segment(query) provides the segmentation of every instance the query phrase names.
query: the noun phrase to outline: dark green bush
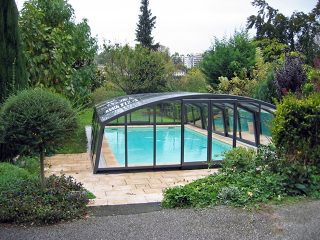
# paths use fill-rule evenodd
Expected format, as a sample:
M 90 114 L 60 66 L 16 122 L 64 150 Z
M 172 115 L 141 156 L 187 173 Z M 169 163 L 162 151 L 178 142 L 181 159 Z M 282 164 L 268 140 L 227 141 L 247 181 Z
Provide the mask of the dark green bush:
M 289 163 L 309 165 L 316 165 L 320 166 L 320 94 L 314 94 L 304 99 L 298 99 L 294 96 L 291 95 L 284 98 L 282 102 L 277 105 L 276 115 L 274 121 L 274 125 L 272 135 L 273 141 L 278 149 L 282 148 Z
M 10 97 L 5 103 L 0 113 L 0 121 L 2 124 L 3 139 L 5 143 L 15 145 L 20 153 L 36 153 L 40 154 L 41 178 L 43 184 L 44 174 L 43 167 L 44 155 L 46 151 L 51 150 L 58 147 L 66 138 L 70 136 L 76 127 L 77 123 L 76 118 L 76 114 L 68 100 L 59 95 L 43 89 L 35 89 L 33 90 L 26 90 L 19 93 L 15 96 Z
M 0 222 L 31 223 L 41 224 L 54 223 L 63 220 L 69 220 L 83 216 L 87 210 L 86 206 L 88 202 L 87 194 L 81 183 L 77 183 L 72 177 L 59 176 L 50 176 L 46 181 L 46 188 L 41 188 L 40 183 L 32 179 L 20 179 L 20 180 L 10 184 L 4 189 L 0 190 Z
M 1 136 L 1 124 L 0 126 L 0 162 L 11 162 L 14 157 L 17 156 L 18 152 L 16 148 L 15 147 L 8 144 L 2 143 Z
M 320 193 L 320 171 L 318 167 L 299 164 L 294 163 L 289 165 L 284 165 L 278 170 L 284 178 L 284 184 L 285 190 L 288 195 L 294 196 L 298 195 L 313 196 Z

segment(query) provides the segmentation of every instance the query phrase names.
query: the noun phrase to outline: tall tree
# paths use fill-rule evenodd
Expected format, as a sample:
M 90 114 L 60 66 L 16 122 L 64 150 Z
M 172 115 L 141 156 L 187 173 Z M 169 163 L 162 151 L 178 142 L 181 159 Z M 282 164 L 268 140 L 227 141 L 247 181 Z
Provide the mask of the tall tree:
M 156 16 L 152 16 L 151 10 L 149 8 L 149 0 L 141 0 L 141 5 L 140 9 L 141 13 L 139 16 L 139 21 L 137 25 L 136 34 L 136 41 L 138 41 L 142 46 L 153 50 L 157 50 L 159 47 L 159 43 L 153 44 L 153 38 L 151 35 L 153 28 L 155 28 L 156 18 Z
M 139 45 L 132 49 L 129 45 L 121 46 L 117 45 L 113 46 L 109 46 L 105 45 L 104 54 L 106 59 L 105 72 L 107 81 L 111 82 L 116 86 L 128 94 L 155 92 L 162 92 L 167 90 L 167 85 L 168 81 L 172 75 L 174 68 L 169 56 L 165 53 L 158 51 L 152 51 Z
M 250 39 L 247 32 L 243 31 L 241 32 L 237 32 L 229 39 L 221 39 L 223 40 L 216 39 L 212 47 L 205 54 L 201 66 L 202 71 L 204 72 L 207 77 L 209 83 L 214 89 L 218 83 L 219 84 L 218 78 L 222 76 L 226 77 L 229 79 L 236 75 L 242 78 L 245 78 L 249 76 L 255 64 L 255 51 L 256 51 L 254 43 Z
M 43 86 L 54 89 L 58 92 L 66 96 L 78 104 L 86 103 L 89 99 L 92 87 L 96 74 L 96 67 L 94 63 L 94 59 L 97 48 L 96 39 L 92 38 L 89 26 L 86 19 L 82 20 L 79 24 L 74 22 L 74 12 L 72 6 L 65 0 L 30 0 L 25 2 L 20 19 L 21 32 L 24 45 L 24 51 L 27 58 L 27 67 L 29 75 L 29 81 L 32 86 Z
M 14 0 L 1 0 L 0 9 L 0 103 L 2 103 L 9 95 L 15 91 L 23 88 L 27 86 L 27 81 L 25 65 L 23 60 L 22 53 L 19 31 L 18 26 L 18 12 L 16 4 Z
M 254 28 L 256 29 L 256 39 L 260 40 L 265 38 L 270 39 L 276 39 L 281 43 L 289 45 L 291 51 L 300 51 L 306 56 L 307 62 L 311 64 L 315 57 L 319 56 L 320 51 L 319 43 L 317 43 L 317 38 L 319 38 L 320 32 L 320 2 L 319 0 L 314 8 L 310 13 L 306 14 L 302 12 L 294 12 L 291 16 L 287 17 L 285 16 L 276 9 L 272 8 L 265 0 L 253 0 L 252 5 L 259 8 L 257 15 L 250 16 L 247 21 L 247 29 Z

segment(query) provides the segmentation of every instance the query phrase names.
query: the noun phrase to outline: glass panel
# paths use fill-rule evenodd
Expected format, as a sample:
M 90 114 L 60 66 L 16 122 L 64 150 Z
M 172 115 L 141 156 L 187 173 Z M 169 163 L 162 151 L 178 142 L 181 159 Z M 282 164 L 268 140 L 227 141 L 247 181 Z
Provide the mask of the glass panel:
M 180 108 L 180 102 L 172 102 L 170 103 L 166 103 L 158 104 L 156 107 L 157 110 L 156 113 L 157 118 L 156 119 L 157 123 L 162 124 L 160 123 L 173 124 L 179 124 L 180 122 L 181 115 Z
M 255 142 L 255 137 L 254 120 L 253 113 L 252 113 L 240 108 L 238 108 L 238 110 L 240 121 L 239 131 L 241 132 L 240 137 L 242 139 L 249 140 L 247 141 Z
M 110 122 L 108 125 L 123 125 L 124 123 L 124 116 L 123 116 L 121 117 L 120 117 Z
M 226 114 L 227 126 L 228 134 L 231 138 L 233 135 L 233 109 L 228 107 L 227 109 L 226 107 Z
M 128 127 L 128 166 L 152 166 L 153 164 L 153 126 L 150 126 L 146 127 Z
M 124 167 L 125 165 L 125 129 L 123 126 L 119 127 L 111 127 L 109 126 L 105 128 L 101 151 L 100 164 L 103 167 L 108 167 L 106 168 L 115 167 Z
M 216 107 L 212 107 L 213 124 L 213 131 L 215 131 L 223 133 L 224 131 L 224 125 L 223 114 L 222 110 Z
M 156 131 L 156 164 L 159 165 L 163 165 L 180 164 L 181 162 L 181 126 L 157 126 Z
M 232 145 L 229 144 L 219 140 L 213 137 L 212 142 L 212 160 L 223 160 L 224 153 L 232 149 Z
M 208 135 L 207 130 L 190 125 L 192 124 L 185 124 L 184 141 L 184 162 L 207 162 L 207 137 Z M 203 104 L 204 103 L 201 104 L 202 108 L 201 112 L 204 114 L 203 117 L 203 121 L 207 123 L 208 121 L 208 104 Z M 188 123 L 189 123 L 189 118 L 187 122 Z
M 268 112 L 262 110 L 260 114 L 261 128 L 260 143 L 263 144 L 267 144 L 271 142 L 271 130 L 272 122 L 274 118 L 274 115 Z
M 152 124 L 153 122 L 153 110 L 149 108 L 141 108 L 129 114 L 128 115 L 128 124 Z

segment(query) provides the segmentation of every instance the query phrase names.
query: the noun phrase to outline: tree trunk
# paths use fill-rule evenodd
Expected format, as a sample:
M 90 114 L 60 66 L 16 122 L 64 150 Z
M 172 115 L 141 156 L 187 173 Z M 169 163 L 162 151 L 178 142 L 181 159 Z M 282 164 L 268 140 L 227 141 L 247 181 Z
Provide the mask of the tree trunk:
M 42 188 L 46 187 L 45 186 L 45 182 L 44 167 L 44 160 L 45 156 L 44 149 L 41 149 L 40 152 L 40 180 Z

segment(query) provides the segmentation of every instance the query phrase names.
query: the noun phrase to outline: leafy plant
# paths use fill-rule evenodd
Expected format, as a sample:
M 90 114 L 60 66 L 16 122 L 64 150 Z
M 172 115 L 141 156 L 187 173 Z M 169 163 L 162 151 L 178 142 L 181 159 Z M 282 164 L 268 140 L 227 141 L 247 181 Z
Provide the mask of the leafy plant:
M 114 84 L 117 88 L 122 90 L 127 94 L 143 93 L 150 92 L 162 92 L 166 90 L 168 79 L 172 76 L 173 66 L 169 56 L 165 53 L 152 51 L 139 45 L 132 49 L 129 45 L 121 46 L 117 45 L 113 46 L 106 46 L 105 44 L 104 48 L 106 59 L 105 71 L 106 73 L 106 80 Z
M 222 76 L 230 79 L 236 75 L 242 78 L 248 77 L 251 71 L 255 64 L 255 46 L 249 38 L 248 33 L 244 31 L 236 32 L 230 39 L 226 39 L 218 40 L 220 39 L 215 39 L 214 43 L 210 50 L 205 53 L 201 66 L 201 68 L 208 80 L 208 82 L 214 89 L 218 83 L 219 84 L 218 78 Z
M 47 183 L 45 188 L 41 188 L 38 181 L 30 179 L 22 179 L 12 182 L 0 191 L 0 222 L 30 223 L 45 224 L 58 222 L 62 220 L 67 220 L 81 217 L 85 214 L 87 210 L 86 206 L 88 202 L 87 192 L 82 186 L 82 184 L 78 183 L 71 177 L 67 177 L 63 176 L 59 177 L 55 176 L 50 176 L 46 181 Z
M 307 78 L 305 70 L 303 67 L 303 63 L 300 57 L 292 56 L 286 56 L 283 66 L 277 71 L 276 72 L 275 77 L 275 81 L 276 88 L 279 98 L 280 98 L 290 92 L 294 93 L 299 92 L 301 92 L 301 88 L 304 83 L 306 82 Z
M 319 22 L 318 24 L 320 2 L 317 2 L 316 6 L 308 13 L 296 11 L 291 14 L 291 16 L 286 16 L 271 6 L 264 0 L 255 0 L 251 2 L 253 6 L 258 8 L 257 15 L 251 15 L 247 21 L 247 29 L 256 28 L 256 39 L 260 40 L 267 39 L 274 39 L 278 42 L 289 46 L 291 51 L 299 51 L 305 54 L 309 64 L 312 64 L 314 59 L 319 53 L 319 45 L 315 39 L 319 31 Z
M 125 94 L 126 93 L 121 90 L 117 89 L 114 88 L 116 87 L 110 87 L 110 84 L 107 85 L 109 86 L 104 86 L 96 89 L 92 94 L 91 97 L 93 105 L 97 104 L 115 97 L 124 96 Z
M 208 92 L 208 86 L 206 82 L 206 78 L 199 68 L 193 68 L 184 76 L 180 79 L 172 79 L 171 86 L 172 84 L 172 89 L 175 91 L 199 92 Z
M 229 172 L 244 172 L 254 170 L 256 170 L 257 164 L 256 166 L 255 155 L 255 151 L 252 149 L 247 149 L 242 147 L 238 147 L 238 148 L 233 149 L 230 151 L 226 152 L 223 164 L 222 165 L 222 171 Z
M 283 150 L 287 160 L 292 163 L 299 163 L 303 165 L 320 165 L 320 131 L 319 127 L 320 119 L 320 94 L 314 94 L 304 99 L 298 99 L 291 95 L 284 98 L 282 102 L 277 104 L 276 115 L 274 121 L 274 126 L 272 132 L 272 137 L 276 147 Z
M 14 0 L 2 0 L 0 7 L 0 53 L 1 51 L 0 58 L 0 104 L 2 104 L 6 98 L 17 91 L 27 87 L 27 83 L 26 68 L 23 56 L 20 35 L 18 25 L 18 10 L 16 4 Z M 1 153 L 0 158 L 1 160 Z
M 76 127 L 76 116 L 74 111 L 71 106 L 70 102 L 61 96 L 46 90 L 38 89 L 26 90 L 21 92 L 15 96 L 10 97 L 5 103 L 0 114 L 0 118 L 3 126 L 3 136 L 4 142 L 15 145 L 18 149 L 20 153 L 33 152 L 38 153 L 40 157 L 40 174 L 42 185 L 44 185 L 44 156 L 46 151 L 55 148 L 69 136 L 73 132 Z
M 30 173 L 26 170 L 13 165 L 9 163 L 0 163 L 0 192 L 8 187 L 8 185 L 13 184 L 21 180 L 25 180 L 34 179 L 34 177 L 30 175 Z
M 36 156 L 21 156 L 16 160 L 15 165 L 16 165 L 26 170 L 31 174 L 37 176 L 40 174 L 40 169 L 39 158 Z
M 223 187 L 218 194 L 218 198 L 222 204 L 228 204 L 231 202 L 229 201 L 234 201 L 240 198 L 241 193 L 238 187 L 232 186 L 228 186 L 230 187 Z
M 85 153 L 87 150 L 87 139 L 85 129 L 86 126 L 91 125 L 92 121 L 93 109 L 84 109 L 78 112 L 77 113 L 77 125 L 70 137 L 69 137 L 64 141 L 61 144 L 55 151 L 52 152 L 59 154 L 68 154 L 81 153 Z
M 78 105 L 86 104 L 89 100 L 92 87 L 96 84 L 95 79 L 97 73 L 94 59 L 97 49 L 96 39 L 92 38 L 87 19 L 75 24 L 74 17 L 74 11 L 71 5 L 67 1 L 61 0 L 53 0 L 49 1 L 43 0 L 34 0 L 32 1 L 25 1 L 21 14 L 19 23 L 22 37 L 24 51 L 27 61 L 27 66 L 30 86 L 53 88 L 57 92 L 67 97 Z

